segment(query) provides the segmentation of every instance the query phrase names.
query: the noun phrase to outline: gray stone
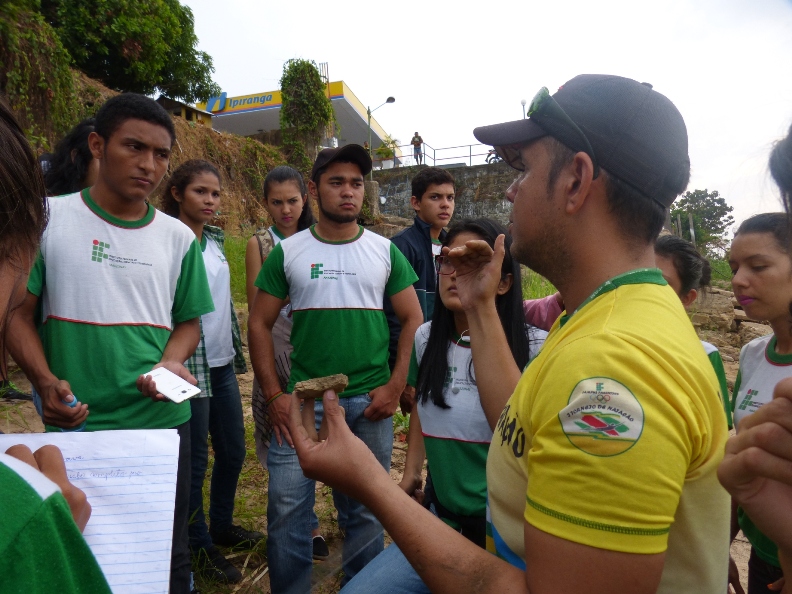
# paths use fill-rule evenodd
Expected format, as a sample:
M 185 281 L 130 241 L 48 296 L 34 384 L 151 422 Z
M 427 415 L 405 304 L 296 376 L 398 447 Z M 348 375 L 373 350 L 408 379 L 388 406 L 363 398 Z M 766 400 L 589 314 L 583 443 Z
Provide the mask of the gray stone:
M 744 345 L 758 337 L 765 336 L 772 333 L 772 328 L 768 325 L 749 322 L 740 322 L 739 333 L 742 345 Z
M 337 394 L 343 392 L 346 388 L 348 384 L 348 377 L 343 374 L 337 374 L 298 382 L 294 385 L 294 393 L 301 398 L 321 398 L 325 391 L 330 390 L 334 390 Z

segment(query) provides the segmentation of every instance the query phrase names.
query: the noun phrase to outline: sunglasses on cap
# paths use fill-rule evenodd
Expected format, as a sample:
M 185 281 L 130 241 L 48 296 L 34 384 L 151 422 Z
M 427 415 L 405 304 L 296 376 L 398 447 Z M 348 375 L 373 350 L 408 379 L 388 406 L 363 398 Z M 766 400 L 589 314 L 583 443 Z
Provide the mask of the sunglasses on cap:
M 569 138 L 570 142 L 563 142 L 570 148 L 584 152 L 590 157 L 594 166 L 594 179 L 599 175 L 599 166 L 592 146 L 585 134 L 566 113 L 551 95 L 547 87 L 542 87 L 532 100 L 526 112 L 526 116 L 534 119 L 539 123 L 545 120 L 554 122 L 556 128 L 560 123 L 573 138 Z M 510 166 L 519 171 L 524 171 L 524 166 L 521 159 L 520 150 L 522 144 L 493 147 L 498 155 Z

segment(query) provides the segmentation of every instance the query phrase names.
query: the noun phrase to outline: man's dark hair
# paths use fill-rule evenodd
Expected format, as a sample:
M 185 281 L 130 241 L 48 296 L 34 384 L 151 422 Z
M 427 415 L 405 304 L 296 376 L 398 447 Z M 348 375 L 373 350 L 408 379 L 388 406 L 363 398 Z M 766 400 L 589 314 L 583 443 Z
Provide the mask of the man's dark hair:
M 667 209 L 658 202 L 644 195 L 628 184 L 601 169 L 601 175 L 605 176 L 607 197 L 610 212 L 615 214 L 625 238 L 634 242 L 639 242 L 643 245 L 653 243 L 662 229 L 666 218 Z M 552 137 L 549 137 L 550 172 L 548 178 L 548 191 L 554 186 L 562 169 L 571 162 L 576 153 Z M 687 179 L 675 196 L 680 194 L 687 185 Z
M 741 234 L 760 233 L 768 233 L 772 234 L 780 249 L 785 252 L 789 250 L 790 244 L 790 231 L 788 223 L 787 214 L 779 212 L 774 213 L 764 213 L 753 216 L 746 220 L 740 225 L 735 234 L 735 238 Z
M 435 167 L 426 167 L 417 173 L 413 178 L 411 184 L 412 194 L 419 201 L 421 201 L 429 186 L 433 184 L 444 184 L 448 183 L 455 187 L 455 181 L 452 175 L 447 171 L 443 169 Z
M 693 244 L 679 237 L 672 235 L 665 235 L 658 238 L 655 244 L 655 254 L 668 258 L 672 263 L 681 283 L 680 297 L 684 296 L 692 289 L 698 290 L 709 286 L 711 281 L 711 268 L 708 260 L 697 251 Z
M 355 161 L 348 159 L 341 158 L 332 161 L 325 166 L 316 170 L 313 174 L 311 179 L 318 187 L 321 176 L 327 171 L 331 164 L 342 163 L 349 163 L 354 164 L 360 167 L 360 164 Z
M 77 192 L 85 188 L 83 184 L 93 159 L 88 143 L 88 137 L 95 127 L 94 118 L 88 118 L 78 123 L 73 129 L 58 142 L 54 153 L 49 160 L 49 167 L 46 172 L 44 178 L 48 194 L 58 196 Z
M 140 120 L 161 126 L 167 130 L 171 138 L 171 144 L 175 143 L 176 136 L 174 124 L 168 112 L 157 102 L 143 95 L 132 93 L 125 93 L 111 98 L 104 103 L 95 116 L 95 132 L 107 141 L 118 128 L 126 121 L 132 119 Z

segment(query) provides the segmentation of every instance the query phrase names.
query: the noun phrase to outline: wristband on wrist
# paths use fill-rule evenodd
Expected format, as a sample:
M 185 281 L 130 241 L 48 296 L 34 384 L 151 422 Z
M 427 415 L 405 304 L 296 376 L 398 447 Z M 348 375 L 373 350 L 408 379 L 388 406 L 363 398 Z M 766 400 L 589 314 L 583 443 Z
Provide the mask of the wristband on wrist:
M 271 396 L 265 400 L 265 404 L 269 404 L 271 403 L 284 394 L 284 392 L 282 391 L 278 391 L 278 392 Z

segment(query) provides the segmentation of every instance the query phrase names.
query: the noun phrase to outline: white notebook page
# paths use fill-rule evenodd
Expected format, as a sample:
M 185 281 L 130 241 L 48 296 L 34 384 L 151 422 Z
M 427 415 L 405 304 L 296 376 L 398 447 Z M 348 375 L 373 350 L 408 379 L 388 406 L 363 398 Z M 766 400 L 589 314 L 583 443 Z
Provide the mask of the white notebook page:
M 72 484 L 84 491 L 92 508 L 92 514 L 83 534 L 115 594 L 168 593 L 179 444 L 179 436 L 175 429 L 30 434 L 0 434 L 0 453 L 16 444 L 23 443 L 33 451 L 46 444 L 55 444 L 63 452 L 68 476 Z

